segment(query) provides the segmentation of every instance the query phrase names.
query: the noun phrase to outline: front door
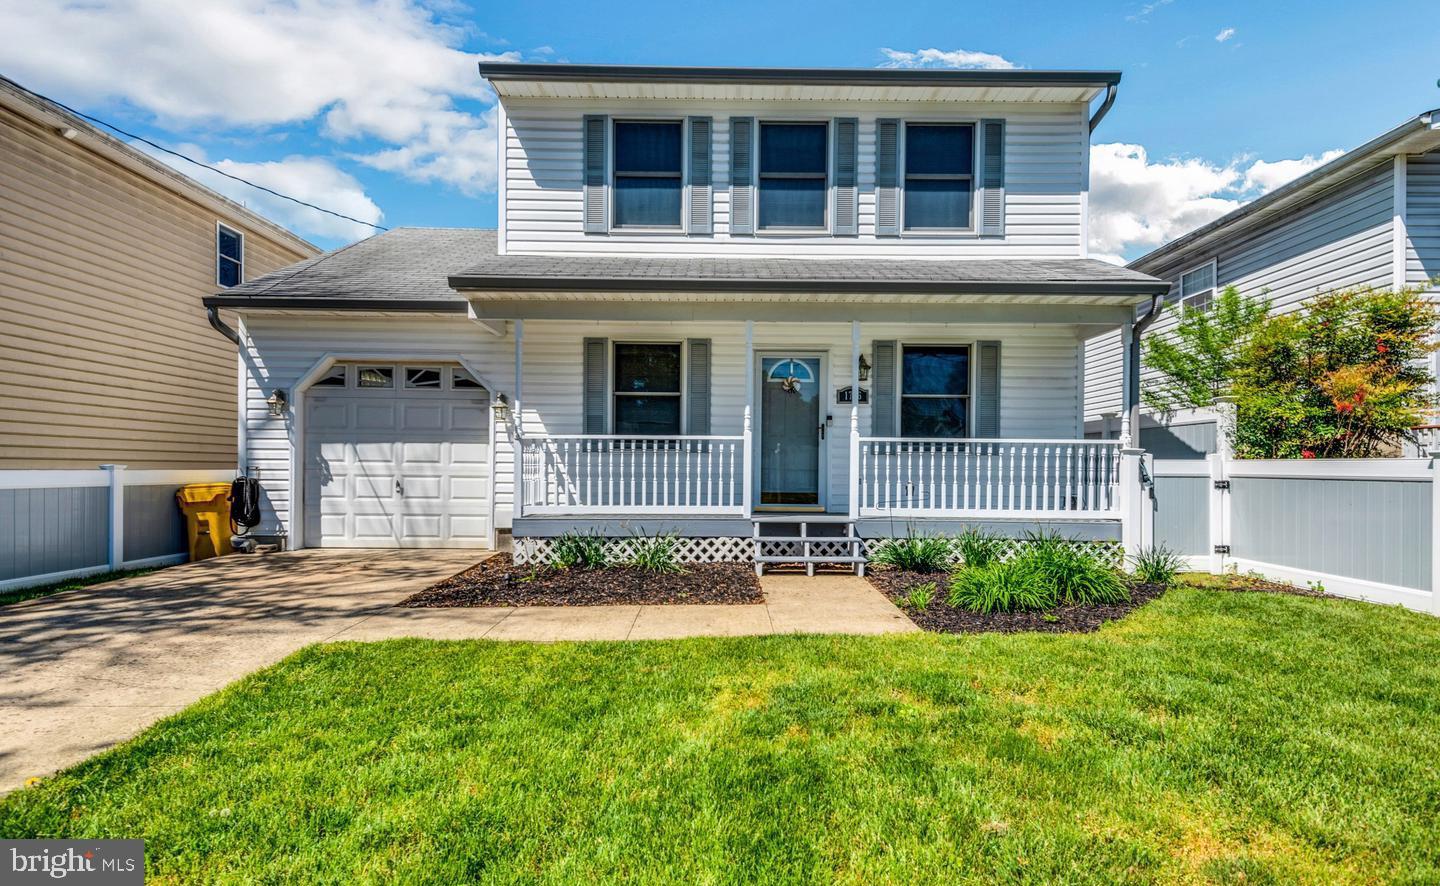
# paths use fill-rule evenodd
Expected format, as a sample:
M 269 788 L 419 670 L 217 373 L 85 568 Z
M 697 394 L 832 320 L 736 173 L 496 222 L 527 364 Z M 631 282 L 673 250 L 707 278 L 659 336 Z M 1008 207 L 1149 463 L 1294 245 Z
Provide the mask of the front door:
M 823 470 L 825 425 L 822 358 L 816 355 L 777 354 L 759 356 L 759 362 L 758 473 L 759 508 L 775 510 L 824 510 Z

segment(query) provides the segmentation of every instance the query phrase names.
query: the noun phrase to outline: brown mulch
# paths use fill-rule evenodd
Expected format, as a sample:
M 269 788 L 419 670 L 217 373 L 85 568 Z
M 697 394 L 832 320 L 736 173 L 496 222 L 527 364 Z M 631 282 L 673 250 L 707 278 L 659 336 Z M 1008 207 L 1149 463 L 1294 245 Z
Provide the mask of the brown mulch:
M 516 566 L 510 553 L 498 554 L 469 569 L 402 600 L 398 606 L 417 608 L 500 606 L 578 606 L 682 604 L 756 604 L 764 602 L 759 583 L 752 567 L 742 563 L 687 563 L 681 573 L 659 573 L 621 566 L 592 570 Z
M 869 582 L 898 605 L 913 622 L 922 629 L 936 632 L 959 634 L 994 632 L 1001 633 L 1031 632 L 1080 633 L 1096 631 L 1103 623 L 1121 618 L 1165 593 L 1164 586 L 1137 583 L 1131 584 L 1131 601 L 1115 604 L 1067 605 L 1046 611 L 1023 611 L 983 614 L 948 606 L 944 599 L 948 576 L 944 573 L 920 573 L 880 568 L 867 572 Z M 931 582 L 936 584 L 937 590 L 929 606 L 921 611 L 907 605 L 906 595 L 911 588 Z

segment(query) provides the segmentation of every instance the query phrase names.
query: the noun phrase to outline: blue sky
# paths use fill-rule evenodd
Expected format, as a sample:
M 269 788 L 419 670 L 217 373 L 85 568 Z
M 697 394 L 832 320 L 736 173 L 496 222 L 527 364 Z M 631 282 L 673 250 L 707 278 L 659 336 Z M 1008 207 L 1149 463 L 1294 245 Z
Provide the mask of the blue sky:
M 1291 4 L 1157 0 L 1147 2 L 861 3 L 799 4 L 740 2 L 691 9 L 672 2 L 462 4 L 453 0 L 86 0 L 77 4 L 0 0 L 10 37 L 0 43 L 0 72 L 59 100 L 271 187 L 382 225 L 494 226 L 495 221 L 493 99 L 474 71 L 480 58 L 623 63 L 867 67 L 884 63 L 1118 69 L 1125 72 L 1118 103 L 1094 138 L 1092 251 L 1115 259 L 1135 257 L 1422 111 L 1440 106 L 1440 58 L 1434 51 L 1434 4 L 1393 0 Z M 342 245 L 366 229 L 276 202 L 180 163 L 181 167 L 327 247 Z

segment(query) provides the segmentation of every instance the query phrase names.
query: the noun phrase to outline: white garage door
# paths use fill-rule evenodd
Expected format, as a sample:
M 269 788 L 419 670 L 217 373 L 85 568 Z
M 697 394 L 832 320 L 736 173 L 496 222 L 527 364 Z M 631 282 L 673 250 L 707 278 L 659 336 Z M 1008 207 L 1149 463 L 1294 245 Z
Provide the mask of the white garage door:
M 304 535 L 307 545 L 325 547 L 485 547 L 489 533 L 489 394 L 460 367 L 364 365 L 339 366 L 306 393 Z

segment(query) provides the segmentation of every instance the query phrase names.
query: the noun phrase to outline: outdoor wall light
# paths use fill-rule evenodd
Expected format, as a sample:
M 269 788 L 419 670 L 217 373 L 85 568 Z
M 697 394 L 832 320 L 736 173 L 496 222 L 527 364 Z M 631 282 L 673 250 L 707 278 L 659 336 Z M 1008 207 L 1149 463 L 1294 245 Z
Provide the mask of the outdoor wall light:
M 501 392 L 497 397 L 492 406 L 493 413 L 496 421 L 501 422 L 505 421 L 509 413 L 509 405 L 507 396 Z
M 863 353 L 859 357 L 858 365 L 859 381 L 864 382 L 869 380 L 869 374 L 871 369 L 871 365 Z
M 288 405 L 288 398 L 285 390 L 281 389 L 274 389 L 266 401 L 269 411 L 271 417 L 282 417 Z

